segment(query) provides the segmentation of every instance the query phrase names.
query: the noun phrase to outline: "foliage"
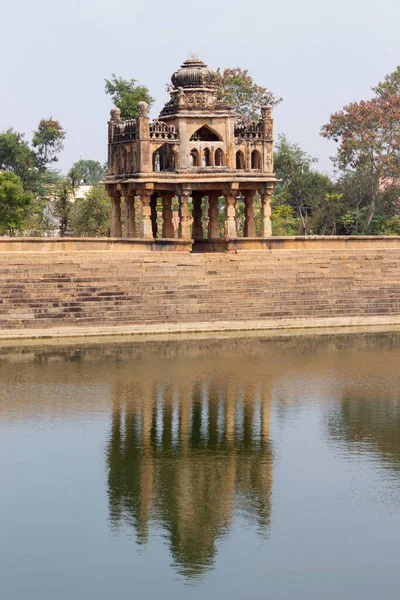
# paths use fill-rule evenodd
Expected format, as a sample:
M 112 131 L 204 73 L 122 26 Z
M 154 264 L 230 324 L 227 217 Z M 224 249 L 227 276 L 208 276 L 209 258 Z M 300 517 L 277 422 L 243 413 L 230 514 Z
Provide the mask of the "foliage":
M 76 187 L 82 184 L 91 185 L 98 185 L 105 175 L 106 171 L 106 166 L 101 164 L 100 162 L 88 159 L 82 159 L 75 162 L 68 173 L 68 176 L 73 186 Z
M 396 184 L 396 180 L 389 180 L 385 186 L 381 186 L 375 189 L 375 178 L 368 168 L 359 166 L 355 169 L 348 169 L 341 173 L 336 185 L 336 192 L 343 194 L 343 213 L 342 218 L 343 232 L 347 234 L 367 234 L 382 233 L 384 228 L 384 221 L 398 214 L 400 190 Z M 374 205 L 374 215 L 370 218 L 372 201 Z
M 73 207 L 71 215 L 71 228 L 73 235 L 86 237 L 109 236 L 111 224 L 110 220 L 111 212 L 111 202 L 108 194 L 102 186 L 98 186 L 92 188 L 84 198 L 76 201 Z
M 372 89 L 374 96 L 369 100 L 351 103 L 341 110 L 331 115 L 329 122 L 322 127 L 321 135 L 338 143 L 337 153 L 334 160 L 339 170 L 344 171 L 350 169 L 369 173 L 370 195 L 367 223 L 368 227 L 371 223 L 377 207 L 377 197 L 379 193 L 379 180 L 383 177 L 395 177 L 400 175 L 400 66 L 394 72 L 386 76 L 384 80 Z
M 33 201 L 33 197 L 29 192 L 25 192 L 20 178 L 14 173 L 6 171 L 0 173 L 0 234 L 16 235 L 15 233 L 23 231 L 26 219 Z
M 20 179 L 25 189 L 32 189 L 36 181 L 38 175 L 36 157 L 35 153 L 29 147 L 28 143 L 23 139 L 24 135 L 12 129 L 0 133 L 0 170 L 12 172 L 16 174 Z
M 382 229 L 382 233 L 389 235 L 400 235 L 400 216 L 396 216 L 387 220 L 384 224 Z
M 237 67 L 234 68 L 218 69 L 216 73 L 217 77 L 216 80 L 218 91 L 218 99 L 228 103 L 236 113 L 240 122 L 256 121 L 260 118 L 259 114 L 262 106 L 274 106 L 281 102 L 282 98 L 276 98 L 273 93 L 264 87 L 257 85 L 247 71 Z
M 58 161 L 57 154 L 63 150 L 63 141 L 65 138 L 66 133 L 58 121 L 54 120 L 51 116 L 49 119 L 41 119 L 38 128 L 34 133 L 32 140 L 33 147 L 36 148 L 36 154 L 37 166 L 40 172 L 44 171 L 49 163 Z
M 151 96 L 147 87 L 137 84 L 137 80 L 133 79 L 127 80 L 112 74 L 111 79 L 105 79 L 105 92 L 110 95 L 115 106 L 121 110 L 121 118 L 124 120 L 135 118 L 137 115 L 137 106 L 139 102 L 144 101 L 150 106 L 154 103 L 154 98 Z
M 54 199 L 55 197 L 53 212 L 54 216 L 59 220 L 59 233 L 60 237 L 64 237 L 69 231 L 71 214 L 73 206 L 72 200 L 73 196 L 73 190 L 70 182 L 67 178 L 63 178 L 59 184 L 56 187 L 54 191 Z
M 278 236 L 292 236 L 297 234 L 299 229 L 299 219 L 296 217 L 295 212 L 291 206 L 287 204 L 282 204 L 273 208 L 271 214 L 272 230 L 272 234 Z
M 275 170 L 278 177 L 282 182 L 277 185 L 274 201 L 274 205 L 285 204 L 291 206 L 300 220 L 302 234 L 319 233 L 319 228 L 325 225 L 321 220 L 313 224 L 310 218 L 317 207 L 321 210 L 326 194 L 332 191 L 332 183 L 327 176 L 313 169 L 316 160 L 303 151 L 297 144 L 290 143 L 284 136 L 280 136 L 276 148 L 275 159 Z

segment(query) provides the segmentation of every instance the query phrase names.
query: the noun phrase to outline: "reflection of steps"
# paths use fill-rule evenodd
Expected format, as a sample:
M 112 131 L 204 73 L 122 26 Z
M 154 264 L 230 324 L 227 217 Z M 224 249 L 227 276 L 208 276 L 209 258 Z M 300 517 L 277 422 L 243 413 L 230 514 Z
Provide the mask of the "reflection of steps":
M 142 324 L 173 322 L 199 322 L 316 317 L 391 315 L 400 315 L 400 249 L 323 250 L 244 251 L 240 253 L 192 254 L 152 252 L 148 253 L 107 251 L 97 252 L 0 253 L 0 327 L 9 329 L 83 325 Z

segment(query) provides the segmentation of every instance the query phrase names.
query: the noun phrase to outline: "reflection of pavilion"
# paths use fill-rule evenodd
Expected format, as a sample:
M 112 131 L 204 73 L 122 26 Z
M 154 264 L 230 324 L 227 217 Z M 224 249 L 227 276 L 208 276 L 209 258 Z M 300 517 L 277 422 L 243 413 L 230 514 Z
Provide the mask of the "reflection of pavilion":
M 216 542 L 228 532 L 236 508 L 262 531 L 267 530 L 270 521 L 271 465 L 271 452 L 269 442 L 269 397 L 264 398 L 261 391 L 251 385 L 241 391 L 237 386 L 226 387 L 216 379 L 206 383 L 158 385 L 154 384 L 120 385 L 114 389 L 114 405 L 111 436 L 107 452 L 110 517 L 113 524 L 123 522 L 131 524 L 136 529 L 138 542 L 147 542 L 150 522 L 167 530 L 171 552 L 180 572 L 188 576 L 199 575 L 212 566 L 216 552 Z

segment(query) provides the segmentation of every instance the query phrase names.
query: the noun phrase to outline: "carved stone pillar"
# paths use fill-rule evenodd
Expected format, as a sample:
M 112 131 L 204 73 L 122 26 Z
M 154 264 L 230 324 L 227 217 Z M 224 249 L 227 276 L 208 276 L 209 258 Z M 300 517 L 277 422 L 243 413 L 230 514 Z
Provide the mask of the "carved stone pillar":
M 126 193 L 125 198 L 125 237 L 129 238 L 133 238 L 137 237 L 136 225 L 135 220 L 135 209 L 134 198 L 135 192 L 131 190 Z
M 193 202 L 193 223 L 192 236 L 194 240 L 199 240 L 203 239 L 202 211 L 202 193 L 195 192 L 192 194 Z
M 208 239 L 214 239 L 219 238 L 219 226 L 218 217 L 219 213 L 218 208 L 218 195 L 209 195 L 209 210 L 208 217 L 209 215 L 208 232 Z
M 271 216 L 271 205 L 270 205 L 273 188 L 268 188 L 262 191 L 261 196 L 261 228 L 260 237 L 269 237 L 272 235 Z
M 172 198 L 171 194 L 165 195 L 162 202 L 163 209 L 162 210 L 163 223 L 162 228 L 162 238 L 174 238 L 174 227 L 172 217 L 173 219 L 172 202 Z
M 254 210 L 254 200 L 253 191 L 246 194 L 244 202 L 245 206 L 245 212 L 244 233 L 244 237 L 255 237 L 256 235 L 255 225 Z
M 215 166 L 215 149 L 213 146 L 210 150 L 210 162 L 209 166 Z
M 111 233 L 111 237 L 115 238 L 122 237 L 121 211 L 121 192 L 117 190 L 114 190 L 111 195 L 112 205 L 112 214 Z
M 141 214 L 141 231 L 143 239 L 152 239 L 153 237 L 151 214 L 150 200 L 152 192 L 149 190 L 140 190 Z
M 237 238 L 236 208 L 236 190 L 230 190 L 225 193 L 225 237 L 233 239 Z
M 152 233 L 154 238 L 158 237 L 157 236 L 158 229 L 157 218 L 157 204 L 158 194 L 156 193 L 152 194 L 150 202 L 151 214 Z
M 190 222 L 189 199 L 191 192 L 189 189 L 185 189 L 178 193 L 179 205 L 179 215 L 180 219 L 179 224 L 179 238 L 182 239 L 187 240 L 191 239 L 190 228 Z

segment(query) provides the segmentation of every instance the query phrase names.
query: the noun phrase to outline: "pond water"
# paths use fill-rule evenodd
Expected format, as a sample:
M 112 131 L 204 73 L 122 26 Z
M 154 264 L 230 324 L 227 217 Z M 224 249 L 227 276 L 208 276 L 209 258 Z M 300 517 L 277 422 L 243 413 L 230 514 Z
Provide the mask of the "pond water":
M 5 600 L 77 600 L 121 598 L 202 599 L 206 598 L 318 600 L 396 598 L 400 595 L 400 333 L 360 333 L 331 336 L 252 337 L 171 341 L 93 343 L 0 348 L 0 599 Z

